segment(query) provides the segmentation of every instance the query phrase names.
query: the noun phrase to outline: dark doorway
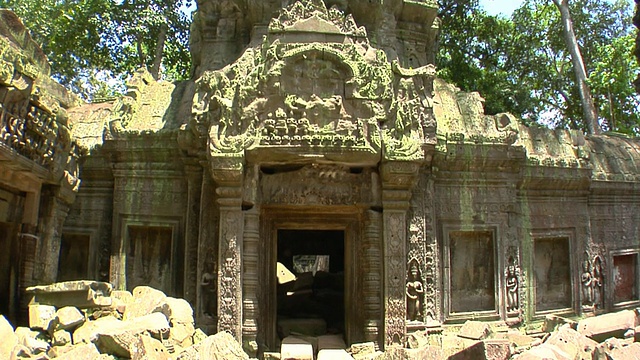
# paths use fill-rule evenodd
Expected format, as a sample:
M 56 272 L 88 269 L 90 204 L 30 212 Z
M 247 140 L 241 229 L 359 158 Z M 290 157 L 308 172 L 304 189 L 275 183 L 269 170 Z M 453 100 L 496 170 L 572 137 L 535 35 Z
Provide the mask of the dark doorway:
M 16 233 L 14 224 L 0 222 L 0 314 L 8 316 L 10 320 L 15 321 L 15 307 L 17 291 L 17 272 L 16 274 L 17 257 L 15 253 L 15 241 Z
M 326 334 L 345 334 L 345 328 L 345 232 L 341 230 L 302 230 L 281 229 L 277 231 L 278 292 L 277 297 L 277 331 L 281 339 L 291 334 L 311 336 L 318 336 Z
M 89 270 L 90 242 L 90 236 L 85 234 L 70 234 L 66 233 L 61 236 L 60 254 L 59 256 L 57 282 L 77 280 L 90 280 L 92 277 Z

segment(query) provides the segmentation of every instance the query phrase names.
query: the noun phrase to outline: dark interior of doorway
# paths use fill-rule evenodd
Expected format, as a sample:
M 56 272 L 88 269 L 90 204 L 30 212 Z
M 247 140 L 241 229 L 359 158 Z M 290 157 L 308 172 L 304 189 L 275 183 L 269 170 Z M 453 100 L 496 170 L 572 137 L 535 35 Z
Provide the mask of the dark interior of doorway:
M 344 282 L 345 259 L 344 230 L 303 230 L 279 229 L 277 235 L 278 239 L 277 248 L 277 261 L 284 266 L 296 276 L 296 280 L 278 285 L 277 311 L 278 323 L 278 334 L 281 339 L 289 335 L 297 335 L 318 336 L 326 334 L 344 334 L 345 326 L 344 320 L 345 314 Z M 313 255 L 320 256 L 314 267 L 311 260 Z M 327 255 L 329 263 L 326 267 Z

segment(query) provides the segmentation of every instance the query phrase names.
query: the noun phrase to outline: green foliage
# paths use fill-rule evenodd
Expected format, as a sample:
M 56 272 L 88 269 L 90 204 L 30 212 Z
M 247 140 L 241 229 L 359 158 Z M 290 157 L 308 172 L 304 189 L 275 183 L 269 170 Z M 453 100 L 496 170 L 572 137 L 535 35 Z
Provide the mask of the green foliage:
M 550 0 L 528 0 L 508 18 L 486 14 L 475 1 L 460 2 L 442 0 L 442 9 L 450 8 L 446 3 L 463 4 L 464 10 L 451 13 L 441 13 L 442 21 L 441 47 L 438 56 L 439 75 L 455 84 L 465 91 L 478 91 L 486 98 L 485 107 L 488 114 L 506 111 L 516 114 L 531 123 L 545 123 L 553 126 L 586 129 L 569 53 L 563 41 L 559 11 Z M 632 55 L 633 44 L 630 2 L 622 0 L 612 3 L 602 0 L 575 0 L 570 3 L 574 27 L 589 77 L 589 82 L 602 125 L 606 129 L 622 132 L 639 134 L 640 115 L 637 111 L 640 101 L 631 84 L 638 71 Z
M 151 67 L 156 59 L 155 52 L 163 25 L 168 34 L 161 53 L 162 73 L 166 79 L 183 79 L 189 76 L 190 59 L 188 49 L 188 34 L 190 19 L 182 10 L 191 4 L 187 0 L 0 0 L 0 7 L 11 9 L 21 18 L 36 42 L 40 44 L 50 60 L 54 77 L 73 91 L 88 99 L 105 96 L 122 88 L 125 78 L 140 66 Z

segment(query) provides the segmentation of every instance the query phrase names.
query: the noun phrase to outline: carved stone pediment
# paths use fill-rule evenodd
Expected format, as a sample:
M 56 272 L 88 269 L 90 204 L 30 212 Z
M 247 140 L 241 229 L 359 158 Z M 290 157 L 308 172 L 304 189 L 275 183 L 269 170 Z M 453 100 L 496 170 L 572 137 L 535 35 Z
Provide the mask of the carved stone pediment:
M 334 8 L 329 9 L 319 0 L 298 1 L 281 12 L 279 18 L 272 20 L 268 34 L 259 46 L 248 48 L 236 62 L 220 70 L 206 71 L 196 82 L 196 93 L 194 99 L 192 129 L 207 129 L 208 151 L 211 158 L 244 158 L 245 152 L 270 154 L 265 158 L 273 162 L 308 156 L 324 157 L 334 161 L 346 161 L 358 153 L 357 162 L 377 163 L 383 157 L 388 160 L 419 160 L 423 158 L 423 146 L 429 139 L 428 132 L 435 133 L 431 104 L 432 81 L 436 70 L 431 66 L 414 69 L 404 69 L 395 62 L 390 62 L 383 51 L 370 46 L 364 28 L 358 28 L 351 17 Z M 343 41 L 337 41 L 333 35 L 342 37 Z

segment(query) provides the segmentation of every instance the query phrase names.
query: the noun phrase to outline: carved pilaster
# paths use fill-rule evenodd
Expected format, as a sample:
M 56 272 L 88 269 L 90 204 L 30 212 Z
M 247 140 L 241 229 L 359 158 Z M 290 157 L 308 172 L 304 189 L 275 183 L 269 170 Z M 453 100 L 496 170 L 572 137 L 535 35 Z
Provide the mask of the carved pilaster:
M 202 167 L 198 165 L 190 165 L 185 168 L 187 179 L 187 205 L 186 218 L 185 241 L 185 263 L 184 286 L 184 298 L 194 307 L 197 298 L 198 270 L 198 247 L 200 206 L 200 202 L 202 183 Z
M 369 210 L 366 214 L 365 225 L 365 231 L 363 243 L 365 269 L 364 270 L 364 302 L 363 306 L 365 313 L 365 322 L 364 326 L 365 340 L 374 342 L 378 346 L 380 342 L 380 330 L 382 310 L 381 305 L 381 291 L 382 265 L 380 260 L 382 255 L 381 242 L 381 228 L 382 214 L 373 210 Z
M 405 282 L 407 271 L 407 221 L 412 189 L 419 169 L 419 164 L 411 162 L 390 162 L 382 165 L 381 169 L 383 190 L 382 198 L 383 206 L 383 219 L 384 265 L 385 287 L 384 291 L 385 305 L 385 346 L 400 346 L 404 345 L 406 333 L 406 305 Z
M 218 331 L 226 331 L 232 334 L 238 341 L 242 341 L 242 265 L 241 261 L 242 256 L 244 220 L 242 210 L 242 181 L 238 181 L 242 175 L 242 170 L 213 169 L 212 174 L 217 185 L 216 191 L 220 217 L 219 228 L 218 271 Z
M 256 357 L 258 345 L 257 340 L 257 320 L 259 316 L 259 311 L 257 297 L 258 285 L 258 270 L 259 232 L 259 210 L 255 207 L 245 212 L 244 217 L 243 262 L 243 323 L 242 327 L 243 341 L 243 349 L 252 357 Z

